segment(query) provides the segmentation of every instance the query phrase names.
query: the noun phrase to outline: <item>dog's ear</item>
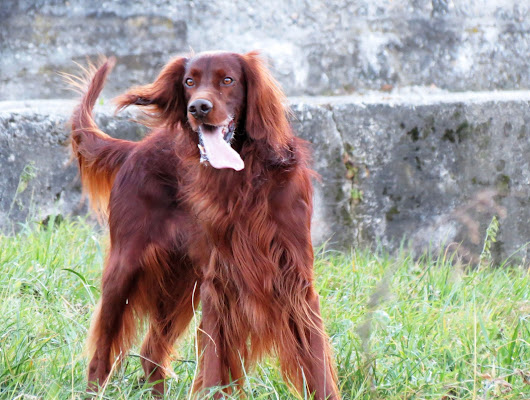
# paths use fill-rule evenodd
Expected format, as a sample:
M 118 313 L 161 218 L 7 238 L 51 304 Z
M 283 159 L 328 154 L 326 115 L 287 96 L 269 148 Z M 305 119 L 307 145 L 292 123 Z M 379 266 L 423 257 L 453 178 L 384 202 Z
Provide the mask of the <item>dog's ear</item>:
M 186 102 L 184 93 L 183 82 L 187 59 L 183 57 L 177 57 L 166 64 L 155 81 L 153 83 L 143 86 L 134 87 L 124 94 L 119 96 L 114 100 L 117 105 L 117 112 L 131 105 L 146 106 L 149 111 L 149 116 L 156 120 L 157 122 L 172 125 L 179 123 L 183 124 L 186 119 Z
M 260 57 L 258 52 L 254 51 L 241 56 L 241 61 L 246 83 L 246 130 L 248 135 L 253 139 L 266 141 L 274 148 L 278 150 L 287 146 L 291 133 L 290 126 L 287 117 L 288 110 L 286 98 L 279 86 Z

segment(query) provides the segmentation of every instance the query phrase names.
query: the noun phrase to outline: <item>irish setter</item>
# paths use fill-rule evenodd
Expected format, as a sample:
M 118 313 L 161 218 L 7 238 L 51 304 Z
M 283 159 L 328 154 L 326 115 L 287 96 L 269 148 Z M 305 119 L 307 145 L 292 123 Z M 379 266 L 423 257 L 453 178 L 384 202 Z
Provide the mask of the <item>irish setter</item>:
M 89 391 L 96 392 L 107 380 L 113 364 L 125 354 L 134 338 L 138 320 L 148 318 L 149 330 L 141 348 L 143 370 L 159 394 L 164 393 L 164 381 L 174 343 L 186 329 L 200 301 L 202 305 L 202 318 L 198 331 L 198 372 L 192 390 L 205 396 L 209 387 L 224 386 L 227 392 L 242 385 L 245 369 L 271 350 L 279 357 L 283 377 L 297 392 L 308 391 L 318 399 L 339 399 L 336 374 L 319 310 L 319 297 L 314 287 L 312 246 L 310 236 L 312 201 L 311 172 L 306 143 L 293 135 L 286 114 L 285 97 L 255 51 L 244 55 L 215 52 L 173 59 L 166 65 L 153 83 L 133 88 L 116 99 L 119 110 L 134 104 L 145 108 L 146 124 L 154 129 L 140 143 L 115 139 L 99 130 L 92 116 L 93 106 L 114 63 L 112 58 L 90 72 L 83 98 L 72 117 L 72 147 L 79 164 L 81 179 L 94 207 L 107 213 L 110 232 L 110 250 L 102 276 L 102 296 L 92 321 L 89 343 L 92 356 L 88 372 Z

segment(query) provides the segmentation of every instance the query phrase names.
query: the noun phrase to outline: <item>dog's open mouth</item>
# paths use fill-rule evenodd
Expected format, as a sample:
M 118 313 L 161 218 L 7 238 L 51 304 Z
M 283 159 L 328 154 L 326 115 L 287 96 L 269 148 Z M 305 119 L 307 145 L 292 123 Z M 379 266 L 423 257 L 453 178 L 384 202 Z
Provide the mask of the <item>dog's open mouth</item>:
M 230 144 L 234 134 L 235 128 L 235 123 L 232 119 L 227 125 L 221 126 L 216 126 L 205 124 L 201 124 L 198 129 L 200 157 L 200 163 L 208 163 L 213 167 L 217 169 L 230 168 L 240 172 L 244 167 L 244 163 L 239 154 L 232 148 Z

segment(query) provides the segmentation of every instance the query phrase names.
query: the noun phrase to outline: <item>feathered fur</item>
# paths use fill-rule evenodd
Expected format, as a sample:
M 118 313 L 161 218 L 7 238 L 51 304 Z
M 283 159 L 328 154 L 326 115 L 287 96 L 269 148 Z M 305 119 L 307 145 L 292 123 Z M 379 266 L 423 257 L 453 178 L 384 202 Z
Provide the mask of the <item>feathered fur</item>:
M 86 70 L 83 78 L 76 80 L 69 78 L 69 82 L 80 91 L 85 90 L 81 103 L 75 108 L 71 120 L 71 141 L 73 153 L 77 159 L 84 191 L 89 195 L 91 204 L 98 214 L 107 215 L 108 202 L 115 175 L 134 147 L 132 143 L 122 140 L 112 138 L 98 128 L 93 118 L 92 111 L 98 97 L 102 90 L 107 76 L 115 65 L 115 60 L 112 58 L 103 62 L 98 70 L 92 65 Z

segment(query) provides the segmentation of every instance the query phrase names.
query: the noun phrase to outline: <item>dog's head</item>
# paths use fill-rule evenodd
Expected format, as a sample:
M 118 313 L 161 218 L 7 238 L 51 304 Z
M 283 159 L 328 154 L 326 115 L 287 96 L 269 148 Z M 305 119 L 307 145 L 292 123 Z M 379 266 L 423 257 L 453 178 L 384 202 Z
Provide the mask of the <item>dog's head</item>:
M 272 151 L 277 152 L 286 147 L 290 134 L 285 107 L 285 97 L 256 52 L 252 52 L 244 55 L 224 52 L 210 52 L 187 57 L 175 58 L 167 64 L 153 83 L 145 86 L 134 88 L 116 100 L 120 109 L 132 104 L 150 107 L 154 118 L 160 123 L 172 126 L 179 124 L 183 127 L 189 127 L 197 137 L 201 162 L 207 162 L 214 168 L 229 168 L 240 170 L 244 168 L 244 163 L 237 150 L 241 150 L 246 141 L 260 141 Z

